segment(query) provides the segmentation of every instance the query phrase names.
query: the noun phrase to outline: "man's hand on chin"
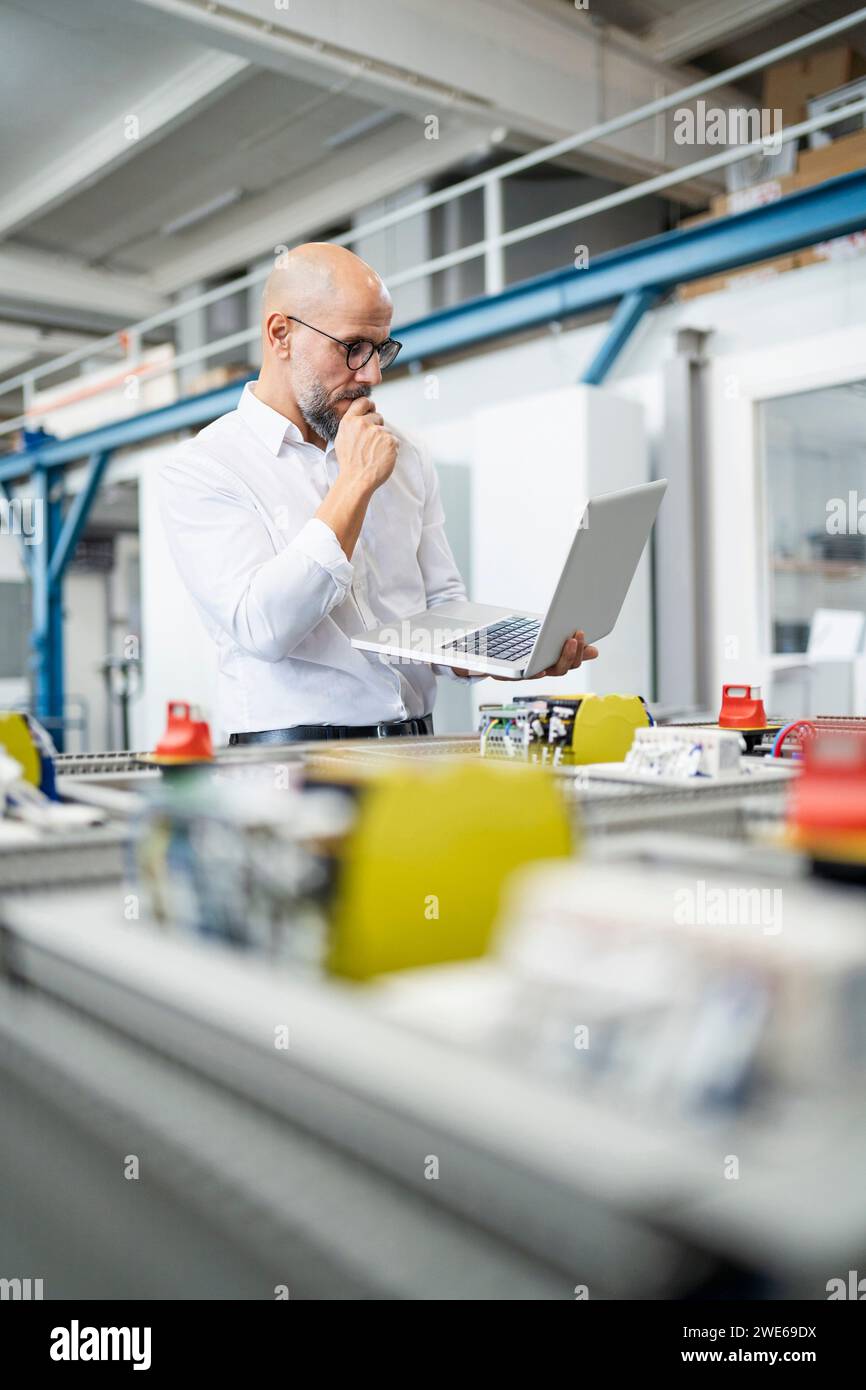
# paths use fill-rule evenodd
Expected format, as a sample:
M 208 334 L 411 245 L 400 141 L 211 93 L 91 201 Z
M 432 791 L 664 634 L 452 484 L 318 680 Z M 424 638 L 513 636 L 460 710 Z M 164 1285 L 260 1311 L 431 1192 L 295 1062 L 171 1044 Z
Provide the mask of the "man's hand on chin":
M 579 630 L 564 643 L 558 662 L 533 676 L 532 679 L 538 679 L 550 676 L 560 677 L 577 668 L 585 661 L 596 659 L 599 653 L 596 647 L 586 643 L 584 631 Z M 465 677 L 475 673 L 454 668 L 457 675 Z M 501 675 L 492 675 L 493 679 L 507 681 L 514 678 Z

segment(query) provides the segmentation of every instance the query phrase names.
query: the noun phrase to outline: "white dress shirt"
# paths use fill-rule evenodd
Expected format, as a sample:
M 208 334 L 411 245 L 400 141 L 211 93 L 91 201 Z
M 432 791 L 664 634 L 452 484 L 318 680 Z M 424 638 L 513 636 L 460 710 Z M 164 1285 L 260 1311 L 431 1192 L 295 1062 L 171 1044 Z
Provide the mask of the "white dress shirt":
M 363 725 L 424 715 L 433 709 L 438 667 L 361 652 L 352 647 L 350 637 L 369 627 L 398 620 L 443 602 L 467 597 L 448 543 L 435 469 L 424 453 L 402 435 L 392 477 L 373 494 L 350 563 L 330 526 L 313 516 L 339 472 L 333 441 L 324 450 L 305 442 L 297 426 L 258 399 L 248 383 L 237 407 L 182 444 L 160 471 L 160 507 L 174 561 L 219 652 L 217 724 L 230 733 L 312 724 Z

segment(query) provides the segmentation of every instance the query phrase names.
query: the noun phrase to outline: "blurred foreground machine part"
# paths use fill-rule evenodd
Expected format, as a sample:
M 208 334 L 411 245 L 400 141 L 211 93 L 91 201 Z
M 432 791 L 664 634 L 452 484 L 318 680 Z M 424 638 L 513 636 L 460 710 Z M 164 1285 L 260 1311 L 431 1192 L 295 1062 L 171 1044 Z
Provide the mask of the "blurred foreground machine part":
M 672 920 L 682 874 L 664 882 L 621 865 L 605 871 L 564 864 L 536 867 L 509 910 L 500 958 L 390 975 L 369 986 L 317 980 L 212 940 L 162 936 L 145 923 L 123 923 L 116 891 L 21 896 L 6 905 L 6 974 L 0 977 L 0 1056 L 6 1121 L 0 1134 L 0 1229 L 13 1267 L 38 1267 L 47 1296 L 273 1298 L 275 1285 L 287 1284 L 293 1298 L 573 1299 L 578 1284 L 593 1297 L 681 1297 L 710 1288 L 747 1296 L 824 1298 L 826 1281 L 856 1266 L 866 1242 L 862 1036 L 846 1037 L 857 1006 L 866 944 L 849 890 L 785 889 L 783 931 L 773 935 L 774 915 L 733 929 L 699 922 L 701 905 L 723 886 L 716 876 L 694 900 L 694 923 Z M 124 1182 L 123 1159 L 136 1153 L 147 1182 Z M 725 1177 L 732 1154 L 739 1160 L 738 1181 Z
M 299 964 L 320 967 L 326 950 L 327 923 L 325 899 L 329 876 L 325 842 L 346 831 L 346 806 L 323 791 L 303 795 L 287 783 L 278 790 L 273 769 L 265 766 L 260 777 L 238 782 L 196 769 L 174 770 L 168 779 L 152 788 L 133 824 L 133 872 L 147 912 L 159 925 L 289 957 Z
M 296 1297 L 571 1298 L 580 1283 L 595 1297 L 672 1297 L 722 1289 L 734 1295 L 825 1297 L 826 1280 L 862 1266 L 866 1221 L 862 1008 L 864 939 L 860 890 L 796 880 L 797 857 L 763 877 L 761 850 L 748 837 L 747 808 L 769 827 L 781 825 L 792 768 L 765 782 L 762 761 L 742 789 L 708 779 L 701 790 L 600 784 L 593 769 L 486 764 L 472 738 L 339 750 L 219 751 L 209 770 L 63 774 L 62 791 L 124 796 L 140 815 L 145 787 L 221 822 L 201 867 L 226 854 L 279 877 L 284 832 L 258 834 L 269 793 L 312 854 L 347 851 L 334 943 L 338 966 L 369 983 L 322 977 L 269 945 L 269 905 L 240 952 L 231 932 L 243 929 L 243 872 L 218 863 L 204 893 L 228 896 L 226 936 L 166 932 L 148 914 L 126 921 L 124 882 L 5 896 L 0 979 L 0 1050 L 5 1122 L 0 1131 L 0 1223 L 5 1258 L 46 1278 L 46 1296 L 270 1298 L 280 1282 Z M 296 819 L 296 796 L 315 771 L 338 785 L 354 784 L 344 835 Z M 634 846 L 647 834 L 681 848 L 676 869 L 660 873 Z M 570 828 L 560 796 L 581 819 L 586 861 L 569 862 Z M 139 1153 L 147 1183 L 122 1181 L 123 1154 Z M 512 895 L 508 870 L 553 855 L 557 862 L 532 868 Z M 286 894 L 280 930 L 291 930 L 297 900 Z M 494 955 L 454 962 L 494 941 Z M 502 938 L 490 924 L 504 906 Z
M 0 748 L 20 765 L 23 779 L 51 799 L 56 799 L 55 778 L 56 748 L 48 732 L 30 714 L 14 711 L 0 711 Z
M 825 722 L 803 745 L 803 770 L 789 804 L 788 827 L 790 842 L 808 856 L 816 873 L 822 876 L 866 885 L 866 732 L 830 726 Z
M 492 766 L 447 758 L 437 761 L 394 760 L 354 774 L 351 799 L 337 790 L 345 774 L 341 763 L 314 766 L 317 775 L 302 788 L 303 765 L 267 763 L 225 768 L 173 769 L 169 777 L 148 790 L 134 824 L 134 868 L 147 911 L 161 925 L 252 947 L 354 978 L 484 954 L 498 912 L 502 885 L 513 869 L 531 860 L 569 855 L 575 843 L 574 819 L 561 785 L 538 769 Z
M 56 750 L 52 739 L 42 725 L 29 714 L 7 710 L 0 713 L 0 851 L 39 844 L 42 835 L 46 845 L 55 837 L 61 838 L 102 823 L 105 818 L 101 811 L 78 804 L 65 804 L 58 794 L 55 775 Z M 0 864 L 0 885 L 10 880 L 4 872 L 6 865 Z
M 551 1084 L 596 1110 L 598 1143 L 605 1148 L 606 1117 L 628 1117 L 643 1133 L 635 1148 L 651 1170 L 658 1158 L 655 1142 L 676 1145 L 678 1170 L 702 1174 L 689 1198 L 659 1213 L 663 1229 L 676 1228 L 779 1277 L 803 1297 L 825 1297 L 826 1280 L 857 1264 L 866 1246 L 866 1198 L 859 1169 L 866 1160 L 866 939 L 859 891 L 762 876 L 758 863 L 747 873 L 735 863 L 714 871 L 684 860 L 676 872 L 648 865 L 540 865 L 527 868 L 512 885 L 497 947 L 489 960 L 389 979 L 380 986 L 385 1015 L 479 1056 L 498 1059 L 540 1086 Z M 621 1192 L 625 1205 L 635 1198 L 637 1184 Z
M 503 884 L 513 869 L 529 861 L 569 855 L 575 840 L 566 801 L 557 782 L 530 768 L 500 767 L 447 760 L 440 764 L 398 765 L 368 784 L 359 805 L 356 823 L 345 842 L 334 915 L 330 970 L 358 979 L 435 962 L 479 956 L 485 953 L 499 909 Z
M 536 866 L 514 882 L 497 954 L 517 986 L 510 1037 L 522 1031 L 535 1065 L 571 1073 L 577 1083 L 617 1094 L 652 1113 L 681 1113 L 708 1120 L 734 1113 L 773 1113 L 774 1123 L 797 1122 L 797 1107 L 807 1100 L 831 1110 L 853 1088 L 866 1098 L 866 936 L 856 922 L 863 905 L 857 894 L 843 893 L 825 901 L 806 883 L 787 893 L 780 882 L 732 865 L 728 873 L 639 870 L 623 863 L 616 894 L 610 894 L 610 874 L 596 866 Z M 573 1019 L 579 1019 L 587 1038 L 575 1040 Z M 822 918 L 812 913 L 820 900 L 826 909 Z M 543 989 L 543 1009 L 531 1001 Z

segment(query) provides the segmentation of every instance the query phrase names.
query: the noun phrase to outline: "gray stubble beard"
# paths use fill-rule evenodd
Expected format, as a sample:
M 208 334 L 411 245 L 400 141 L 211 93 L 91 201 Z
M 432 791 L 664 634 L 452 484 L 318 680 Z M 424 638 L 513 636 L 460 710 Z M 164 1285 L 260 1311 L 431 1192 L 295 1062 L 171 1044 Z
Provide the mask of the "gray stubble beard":
M 298 406 L 306 423 L 320 438 L 331 441 L 336 437 L 341 420 L 335 409 L 336 402 L 330 402 L 327 393 L 321 383 L 314 383 L 304 394 L 303 399 L 298 398 Z M 371 395 L 372 388 L 368 386 L 361 386 L 344 393 L 336 400 L 367 398 Z

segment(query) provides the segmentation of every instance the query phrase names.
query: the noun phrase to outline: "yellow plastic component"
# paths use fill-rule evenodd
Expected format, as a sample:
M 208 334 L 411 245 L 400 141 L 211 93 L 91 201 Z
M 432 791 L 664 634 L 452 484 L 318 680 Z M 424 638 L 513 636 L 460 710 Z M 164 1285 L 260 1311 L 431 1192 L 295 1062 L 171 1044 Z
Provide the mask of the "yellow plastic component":
M 41 758 L 24 717 L 18 712 L 0 712 L 0 746 L 4 747 L 6 752 L 22 766 L 25 780 L 39 788 L 41 781 Z
M 598 695 L 589 693 L 582 696 L 580 706 L 575 717 L 571 744 L 565 759 L 576 764 L 587 764 L 623 761 L 631 747 L 636 729 L 649 727 L 649 715 L 639 696 L 611 695 Z
M 866 831 L 842 832 L 827 831 L 823 833 L 792 827 L 786 833 L 786 840 L 794 848 L 803 852 L 811 858 L 857 864 L 866 864 Z
M 503 884 L 513 868 L 532 860 L 567 856 L 574 846 L 569 816 L 556 779 L 537 768 L 490 765 L 480 761 L 475 764 L 459 762 L 423 770 L 401 768 L 371 785 L 363 795 L 357 827 L 347 843 L 334 919 L 328 966 L 332 972 L 360 980 L 391 971 L 480 956 L 486 952 L 499 910 Z

